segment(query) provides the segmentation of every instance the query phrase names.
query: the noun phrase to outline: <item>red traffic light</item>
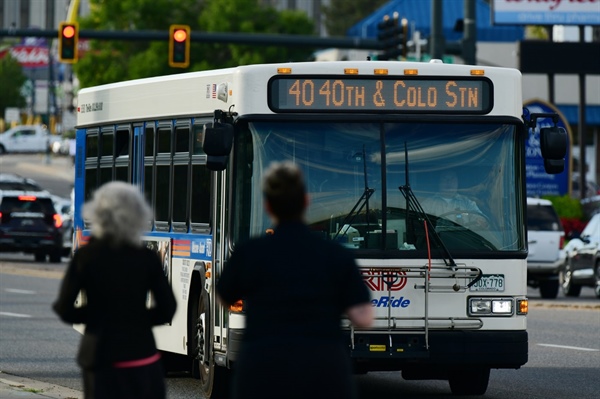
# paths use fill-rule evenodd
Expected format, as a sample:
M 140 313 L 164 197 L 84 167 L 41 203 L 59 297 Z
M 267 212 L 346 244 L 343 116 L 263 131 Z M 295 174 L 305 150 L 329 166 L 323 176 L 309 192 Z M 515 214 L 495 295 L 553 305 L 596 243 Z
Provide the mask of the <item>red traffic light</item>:
M 188 25 L 170 25 L 169 34 L 169 66 L 176 68 L 188 68 L 190 61 L 190 52 L 191 30 Z
M 187 38 L 188 34 L 186 30 L 182 29 L 175 29 L 173 33 L 173 39 L 177 42 L 185 42 Z
M 58 35 L 58 57 L 60 62 L 67 63 L 76 63 L 78 60 L 78 22 L 62 22 L 59 24 Z
M 67 25 L 63 27 L 62 32 L 63 37 L 68 38 L 73 38 L 75 34 L 75 27 L 71 25 Z

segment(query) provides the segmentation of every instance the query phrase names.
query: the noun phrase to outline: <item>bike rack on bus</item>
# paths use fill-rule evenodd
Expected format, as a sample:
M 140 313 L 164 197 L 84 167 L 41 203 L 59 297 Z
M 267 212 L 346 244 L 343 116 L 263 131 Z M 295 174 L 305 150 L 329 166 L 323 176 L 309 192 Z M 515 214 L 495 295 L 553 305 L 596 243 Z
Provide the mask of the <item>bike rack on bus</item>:
M 373 274 L 369 276 L 381 278 L 388 286 L 387 294 L 391 297 L 392 291 L 391 287 L 399 276 L 396 272 L 402 272 L 402 278 L 423 280 L 421 284 L 415 283 L 412 288 L 424 291 L 424 317 L 400 317 L 392 316 L 392 306 L 387 306 L 387 315 L 383 317 L 376 317 L 374 322 L 385 321 L 386 325 L 371 327 L 365 329 L 357 328 L 349 324 L 351 339 L 351 348 L 355 349 L 356 335 L 365 334 L 387 334 L 389 338 L 389 348 L 392 349 L 392 335 L 413 334 L 420 334 L 424 335 L 425 344 L 423 349 L 426 353 L 429 349 L 429 330 L 478 329 L 483 328 L 483 322 L 480 318 L 466 317 L 430 317 L 429 312 L 429 293 L 456 293 L 465 292 L 482 273 L 481 269 L 474 267 L 469 267 L 463 264 L 457 264 L 451 269 L 444 263 L 403 268 L 398 268 L 394 275 L 387 271 L 383 271 L 379 274 Z M 431 280 L 439 279 L 454 279 L 454 284 L 432 284 Z M 414 322 L 412 326 L 398 326 L 399 321 Z M 410 356 L 416 356 L 413 351 Z

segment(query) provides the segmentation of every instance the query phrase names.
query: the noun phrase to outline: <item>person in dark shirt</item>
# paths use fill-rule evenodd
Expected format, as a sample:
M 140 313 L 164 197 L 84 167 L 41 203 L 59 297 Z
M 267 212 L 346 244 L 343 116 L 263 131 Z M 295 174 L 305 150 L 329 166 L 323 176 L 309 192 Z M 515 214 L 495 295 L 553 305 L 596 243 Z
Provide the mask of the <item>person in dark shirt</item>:
M 249 240 L 235 248 L 217 283 L 217 292 L 220 302 L 230 305 L 241 299 L 245 302 L 246 326 L 239 358 L 233 365 L 232 397 L 236 399 L 247 398 L 355 398 L 357 394 L 353 378 L 348 346 L 344 342 L 341 329 L 341 316 L 345 314 L 356 327 L 368 327 L 372 324 L 373 314 L 369 291 L 364 283 L 351 252 L 336 243 L 325 240 L 310 231 L 302 220 L 308 201 L 302 173 L 292 162 L 274 163 L 266 172 L 263 187 L 265 206 L 275 225 L 274 234 Z
M 153 336 L 152 327 L 170 322 L 176 310 L 176 302 L 157 253 L 143 246 L 140 238 L 147 221 L 151 219 L 151 211 L 138 189 L 131 185 L 121 182 L 110 182 L 99 188 L 95 193 L 92 201 L 84 204 L 83 217 L 91 223 L 92 236 L 88 243 L 76 251 L 68 267 L 53 309 L 65 323 L 85 324 L 85 332 L 80 344 L 78 363 L 83 370 L 84 394 L 86 399 L 121 398 L 163 399 L 166 395 L 164 372 Z M 82 307 L 76 307 L 74 303 L 80 290 L 86 299 Z M 152 306 L 148 307 L 149 292 Z

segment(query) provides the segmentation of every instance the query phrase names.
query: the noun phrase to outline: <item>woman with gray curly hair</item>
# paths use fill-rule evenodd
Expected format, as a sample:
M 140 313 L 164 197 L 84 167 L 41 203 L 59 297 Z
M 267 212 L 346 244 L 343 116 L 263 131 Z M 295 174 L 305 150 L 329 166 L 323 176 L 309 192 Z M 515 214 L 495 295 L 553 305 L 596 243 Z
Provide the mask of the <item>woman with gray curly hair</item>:
M 91 223 L 91 231 L 93 236 L 106 239 L 114 244 L 127 243 L 134 245 L 140 245 L 141 232 L 152 217 L 152 211 L 137 188 L 132 185 L 116 181 L 104 185 L 96 191 L 92 200 L 83 206 L 83 217 Z
M 176 310 L 176 301 L 163 270 L 158 254 L 142 245 L 141 234 L 152 213 L 143 196 L 135 186 L 122 182 L 108 182 L 95 192 L 92 200 L 84 205 L 83 215 L 91 224 L 92 236 L 88 243 L 77 250 L 68 267 L 56 301 L 52 307 L 65 323 L 86 325 L 78 353 L 77 360 L 83 372 L 84 394 L 86 399 L 119 398 L 131 398 L 162 399 L 166 397 L 163 369 L 153 336 L 152 327 L 170 322 Z M 86 302 L 80 307 L 75 307 L 75 299 L 80 291 L 85 294 Z M 148 292 L 152 295 L 153 307 L 147 308 Z

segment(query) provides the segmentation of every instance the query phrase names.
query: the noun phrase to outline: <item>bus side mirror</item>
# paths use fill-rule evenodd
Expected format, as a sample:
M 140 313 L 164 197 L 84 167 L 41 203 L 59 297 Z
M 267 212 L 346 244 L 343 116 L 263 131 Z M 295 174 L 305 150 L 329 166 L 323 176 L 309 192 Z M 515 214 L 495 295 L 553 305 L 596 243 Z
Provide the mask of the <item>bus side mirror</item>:
M 231 151 L 233 143 L 234 130 L 232 124 L 217 123 L 208 123 L 204 125 L 203 132 L 202 147 L 204 152 L 207 156 L 207 169 L 214 171 L 221 171 L 225 169 L 228 161 L 228 157 Z
M 564 171 L 567 145 L 567 134 L 564 128 L 555 126 L 553 127 L 540 128 L 540 143 L 542 156 L 544 159 L 544 166 L 547 174 L 557 174 Z

